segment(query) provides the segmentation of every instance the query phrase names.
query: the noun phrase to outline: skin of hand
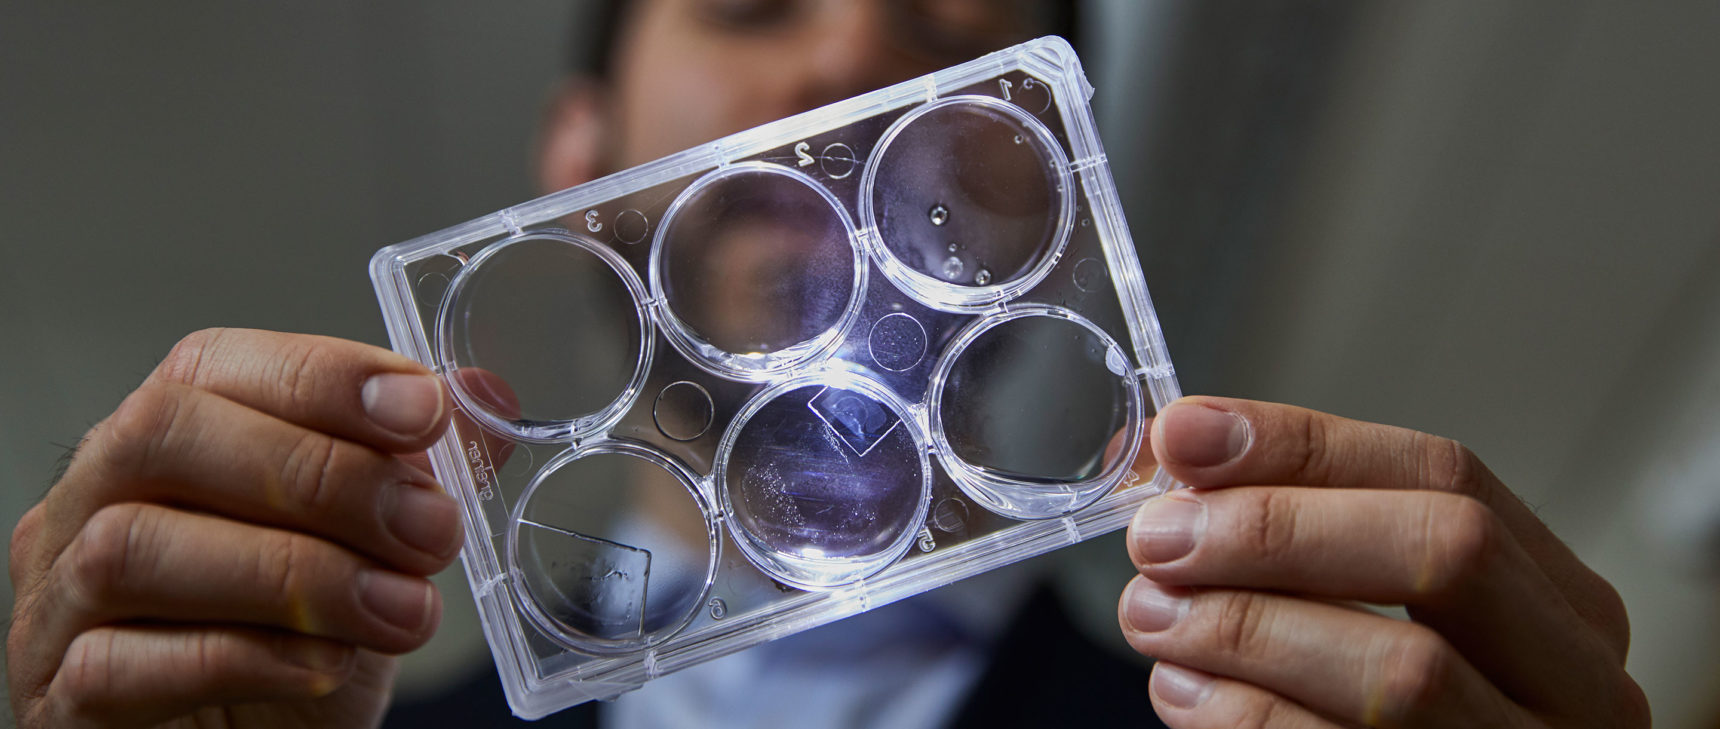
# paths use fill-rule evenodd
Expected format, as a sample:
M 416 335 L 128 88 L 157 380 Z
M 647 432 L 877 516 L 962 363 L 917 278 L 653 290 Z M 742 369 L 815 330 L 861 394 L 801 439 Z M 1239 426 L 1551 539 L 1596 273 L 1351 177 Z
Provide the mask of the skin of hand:
M 1624 669 L 1630 631 L 1623 603 L 1614 588 L 1587 567 L 1470 452 L 1454 441 L 1399 428 L 1360 422 L 1284 405 L 1205 397 L 1183 399 L 1162 410 L 1151 431 L 1153 458 L 1189 488 L 1151 499 L 1138 512 L 1128 532 L 1128 550 L 1139 571 L 1118 602 L 1125 639 L 1140 653 L 1159 658 L 1150 682 L 1151 701 L 1163 720 L 1176 729 L 1219 727 L 1648 727 L 1649 709 L 1644 695 Z M 1364 610 L 1360 603 L 1405 606 L 1409 621 Z
M 449 564 L 463 543 L 457 505 L 430 476 L 420 453 L 446 429 L 452 408 L 441 383 L 422 366 L 386 350 L 331 338 L 243 330 L 208 330 L 187 336 L 113 414 L 90 430 L 60 481 L 18 523 L 11 540 L 11 578 L 17 595 L 8 640 L 9 689 L 19 727 L 140 726 L 370 726 L 386 708 L 398 654 L 423 645 L 440 621 L 441 599 L 426 577 Z

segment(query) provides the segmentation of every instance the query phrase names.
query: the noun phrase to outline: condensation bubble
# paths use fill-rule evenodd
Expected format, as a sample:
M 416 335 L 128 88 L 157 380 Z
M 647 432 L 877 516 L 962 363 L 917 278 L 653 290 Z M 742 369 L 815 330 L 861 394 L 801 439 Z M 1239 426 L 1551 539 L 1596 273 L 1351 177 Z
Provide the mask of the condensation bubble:
M 981 286 L 988 285 L 991 280 L 991 274 L 987 268 L 979 268 L 974 275 L 974 283 Z
M 949 217 L 949 211 L 947 207 L 940 203 L 932 207 L 928 213 L 930 222 L 935 226 L 941 226 L 947 224 Z
M 958 257 L 952 256 L 944 261 L 942 268 L 942 272 L 945 277 L 953 280 L 959 277 L 963 271 L 964 267 L 962 262 Z

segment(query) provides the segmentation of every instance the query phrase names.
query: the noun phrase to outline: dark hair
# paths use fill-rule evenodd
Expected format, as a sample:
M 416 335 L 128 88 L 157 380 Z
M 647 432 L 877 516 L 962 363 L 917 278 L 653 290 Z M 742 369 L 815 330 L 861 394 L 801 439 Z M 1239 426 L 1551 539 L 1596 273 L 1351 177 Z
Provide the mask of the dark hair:
M 573 31 L 570 35 L 569 69 L 575 72 L 588 74 L 599 78 L 608 78 L 613 66 L 613 57 L 617 40 L 621 33 L 630 3 L 625 0 L 591 0 L 585 5 L 590 9 L 582 13 L 575 13 Z M 1061 36 L 1080 49 L 1079 37 L 1080 23 L 1079 0 L 1054 0 L 1036 4 L 1031 17 L 1048 33 Z

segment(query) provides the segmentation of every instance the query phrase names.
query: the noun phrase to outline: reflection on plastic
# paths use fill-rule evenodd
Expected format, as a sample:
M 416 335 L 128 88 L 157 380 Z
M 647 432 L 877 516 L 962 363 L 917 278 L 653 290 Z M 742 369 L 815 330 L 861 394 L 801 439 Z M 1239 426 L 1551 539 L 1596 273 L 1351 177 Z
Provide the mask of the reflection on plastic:
M 858 456 L 863 457 L 899 424 L 900 420 L 883 405 L 859 393 L 843 390 L 824 388 L 809 401 L 808 405 L 833 432 Z
M 524 584 L 521 607 L 552 636 L 578 650 L 601 654 L 627 652 L 661 642 L 679 631 L 702 607 L 716 568 L 716 528 L 689 472 L 668 456 L 644 445 L 610 440 L 564 453 L 548 463 L 524 495 L 508 534 L 515 576 Z
M 538 232 L 491 246 L 470 260 L 455 278 L 438 321 L 439 349 L 455 375 L 474 368 L 495 376 L 469 389 L 470 380 L 456 376 L 449 379 L 457 398 L 489 426 L 542 443 L 607 425 L 620 415 L 645 373 L 651 350 L 646 321 L 636 306 L 642 286 L 618 257 L 598 244 L 558 232 Z M 511 392 L 491 392 L 498 386 Z
M 1092 503 L 1117 485 L 1138 447 L 1144 418 L 1140 388 L 1119 345 L 1095 325 L 1066 308 L 1039 305 L 1024 305 L 971 323 L 959 333 L 935 369 L 929 395 L 933 401 L 933 437 L 949 475 L 964 492 L 994 512 L 1016 518 L 1043 518 L 1068 513 Z
M 954 361 L 943 394 L 942 421 L 954 455 L 966 462 L 1008 478 L 1045 483 L 1074 482 L 1095 477 L 1105 466 L 1101 458 L 1112 436 L 1126 425 L 1127 399 L 1121 373 L 1113 371 L 1114 348 L 1080 325 L 1050 317 L 1025 317 L 1000 324 L 981 335 Z
M 731 431 L 721 487 L 726 508 L 732 512 L 742 551 L 757 565 L 789 584 L 813 588 L 840 585 L 880 570 L 904 552 L 925 513 L 929 485 L 923 449 L 896 409 L 871 393 L 827 383 L 809 383 L 762 394 L 753 411 Z
M 809 387 L 787 393 L 757 412 L 742 431 L 731 456 L 730 473 L 740 474 L 739 483 L 730 483 L 738 521 L 765 545 L 778 551 L 812 557 L 851 557 L 872 554 L 887 546 L 911 520 L 920 495 L 920 476 L 914 444 L 905 430 L 898 432 L 899 419 L 863 394 L 820 387 Z M 829 402 L 824 407 L 813 405 L 818 398 Z
M 695 356 L 721 360 L 723 355 L 759 355 L 780 352 L 832 335 L 853 304 L 860 261 L 846 217 L 828 194 L 802 175 L 774 165 L 756 164 L 716 172 L 699 181 L 678 199 L 661 229 L 652 258 L 653 290 L 660 289 L 673 316 L 670 333 L 691 347 Z
M 527 520 L 533 552 L 537 559 L 536 569 L 525 573 L 536 595 L 553 595 L 559 599 L 545 601 L 549 617 L 577 631 L 605 640 L 639 641 L 643 633 L 651 555 L 649 551 L 540 524 Z

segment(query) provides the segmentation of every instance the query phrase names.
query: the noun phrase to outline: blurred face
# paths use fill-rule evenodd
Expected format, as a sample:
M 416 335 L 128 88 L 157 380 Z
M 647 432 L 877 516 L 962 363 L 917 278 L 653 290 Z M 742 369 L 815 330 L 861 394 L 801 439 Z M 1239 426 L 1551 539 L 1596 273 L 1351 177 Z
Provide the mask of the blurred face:
M 1034 36 L 1033 7 L 1024 0 L 639 0 L 627 9 L 616 48 L 597 173 L 624 169 L 733 133 L 952 65 Z M 781 213 L 796 206 L 782 200 L 764 200 L 766 190 L 736 190 L 724 198 L 760 197 L 755 206 L 775 210 L 772 215 L 750 217 L 741 209 L 710 218 L 725 221 L 696 241 L 697 254 L 676 268 L 698 267 L 678 301 L 699 301 L 700 329 L 718 346 L 733 352 L 767 352 L 798 340 L 803 328 L 815 333 L 835 321 L 824 310 L 847 302 L 823 302 L 816 294 L 839 290 L 853 275 L 845 256 L 823 255 L 834 247 L 849 251 L 840 231 L 807 230 L 806 216 Z M 816 285 L 794 285 L 807 279 L 811 272 L 823 272 Z M 774 318 L 780 326 L 771 329 L 759 323 Z
M 636 0 L 626 8 L 609 80 L 580 79 L 564 88 L 546 128 L 540 170 L 545 193 L 572 186 L 768 122 L 959 63 L 1047 32 L 1034 17 L 1050 0 Z M 811 204 L 766 182 L 750 182 L 711 203 L 730 206 L 699 218 L 723 221 L 693 232 L 690 255 L 669 267 L 686 281 L 670 281 L 675 299 L 695 303 L 685 309 L 700 332 L 725 350 L 740 353 L 773 351 L 824 327 L 846 306 L 838 286 L 805 279 L 808 271 L 823 271 L 837 285 L 852 278 L 852 254 L 843 232 L 805 224 L 823 203 Z M 651 494 L 674 493 L 672 488 L 641 493 L 644 514 L 672 523 L 675 504 L 653 503 Z M 664 527 L 696 546 L 704 531 L 695 515 Z M 632 475 L 640 484 L 667 476 L 652 466 Z
M 1038 34 L 1027 0 L 641 0 L 636 3 L 618 41 L 611 90 L 604 172 L 626 168 L 735 132 L 958 63 Z

